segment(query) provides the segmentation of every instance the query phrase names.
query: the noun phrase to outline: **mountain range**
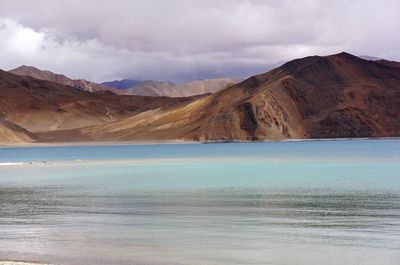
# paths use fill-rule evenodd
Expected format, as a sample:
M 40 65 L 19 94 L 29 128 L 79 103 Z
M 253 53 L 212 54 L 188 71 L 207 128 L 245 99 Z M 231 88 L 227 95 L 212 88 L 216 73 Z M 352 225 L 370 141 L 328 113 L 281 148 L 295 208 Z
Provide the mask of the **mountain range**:
M 155 81 L 151 80 L 139 81 L 130 79 L 116 80 L 99 84 L 82 79 L 73 79 L 61 74 L 56 74 L 47 70 L 41 70 L 35 67 L 24 65 L 8 71 L 11 73 L 23 76 L 29 76 L 37 79 L 49 81 L 60 84 L 74 87 L 82 90 L 91 92 L 110 91 L 116 94 L 147 96 L 185 97 L 216 92 L 225 88 L 230 85 L 240 82 L 243 79 L 233 78 L 225 78 L 205 80 L 198 80 L 186 83 L 178 84 L 167 81 Z
M 313 56 L 291 61 L 266 73 L 254 76 L 213 93 L 208 92 L 207 88 L 202 91 L 209 94 L 187 97 L 148 97 L 128 95 L 120 95 L 103 90 L 94 94 L 77 88 L 0 71 L 0 134 L 16 136 L 0 138 L 0 142 L 19 142 L 34 141 L 43 142 L 105 140 L 194 140 L 203 141 L 226 140 L 271 140 L 327 138 L 380 137 L 400 137 L 400 69 L 397 62 L 365 60 L 347 53 L 341 53 L 329 56 Z

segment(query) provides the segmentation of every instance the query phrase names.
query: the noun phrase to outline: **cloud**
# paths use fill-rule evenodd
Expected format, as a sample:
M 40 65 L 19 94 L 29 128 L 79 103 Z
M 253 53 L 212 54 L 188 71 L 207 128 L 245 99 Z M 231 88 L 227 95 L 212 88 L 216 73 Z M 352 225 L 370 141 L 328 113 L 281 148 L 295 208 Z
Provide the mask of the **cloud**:
M 274 63 L 299 57 L 316 54 L 324 55 L 345 50 L 357 54 L 366 54 L 400 61 L 400 33 L 400 20 L 397 13 L 400 8 L 398 0 L 374 0 L 334 1 L 312 0 L 297 1 L 293 0 L 270 1 L 262 0 L 191 0 L 162 0 L 132 1 L 124 0 L 108 1 L 104 0 L 66 1 L 40 0 L 36 1 L 0 0 L 0 56 L 3 58 L 0 67 L 9 68 L 25 63 L 64 73 L 76 78 L 84 78 L 97 81 L 125 77 L 180 81 L 221 76 L 246 76 L 265 71 Z

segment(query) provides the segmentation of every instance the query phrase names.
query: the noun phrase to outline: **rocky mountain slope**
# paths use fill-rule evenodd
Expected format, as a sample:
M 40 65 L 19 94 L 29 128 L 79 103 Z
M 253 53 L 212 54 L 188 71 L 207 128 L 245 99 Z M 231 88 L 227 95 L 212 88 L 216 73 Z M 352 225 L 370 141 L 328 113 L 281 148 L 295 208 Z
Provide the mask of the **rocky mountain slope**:
M 326 57 L 314 56 L 292 61 L 264 74 L 255 76 L 219 92 L 182 105 L 148 111 L 114 122 L 102 125 L 84 128 L 79 132 L 95 139 L 171 139 L 204 140 L 277 140 L 297 138 L 331 138 L 400 136 L 400 72 L 398 68 L 372 61 L 365 60 L 346 53 Z

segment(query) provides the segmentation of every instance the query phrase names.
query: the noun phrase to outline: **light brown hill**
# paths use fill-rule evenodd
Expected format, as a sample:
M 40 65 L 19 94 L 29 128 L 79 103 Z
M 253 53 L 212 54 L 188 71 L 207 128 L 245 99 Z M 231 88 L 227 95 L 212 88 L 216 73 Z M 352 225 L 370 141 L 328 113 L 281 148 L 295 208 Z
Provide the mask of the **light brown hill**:
M 24 143 L 28 143 L 33 142 L 36 138 L 36 136 L 32 133 L 13 123 L 9 121 L 3 120 L 5 119 L 0 119 L 0 144 L 5 144 Z

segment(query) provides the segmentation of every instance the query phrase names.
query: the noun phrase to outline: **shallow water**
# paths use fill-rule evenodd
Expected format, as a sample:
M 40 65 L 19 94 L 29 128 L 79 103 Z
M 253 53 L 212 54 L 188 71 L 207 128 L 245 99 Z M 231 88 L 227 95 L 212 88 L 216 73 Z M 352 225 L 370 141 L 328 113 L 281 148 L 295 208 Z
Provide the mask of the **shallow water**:
M 400 140 L 358 140 L 354 141 L 328 141 L 232 144 L 116 146 L 101 147 L 17 148 L 0 149 L 0 210 L 0 260 L 22 260 L 56 264 L 270 264 L 278 265 L 355 264 L 374 264 L 397 265 L 400 257 Z

